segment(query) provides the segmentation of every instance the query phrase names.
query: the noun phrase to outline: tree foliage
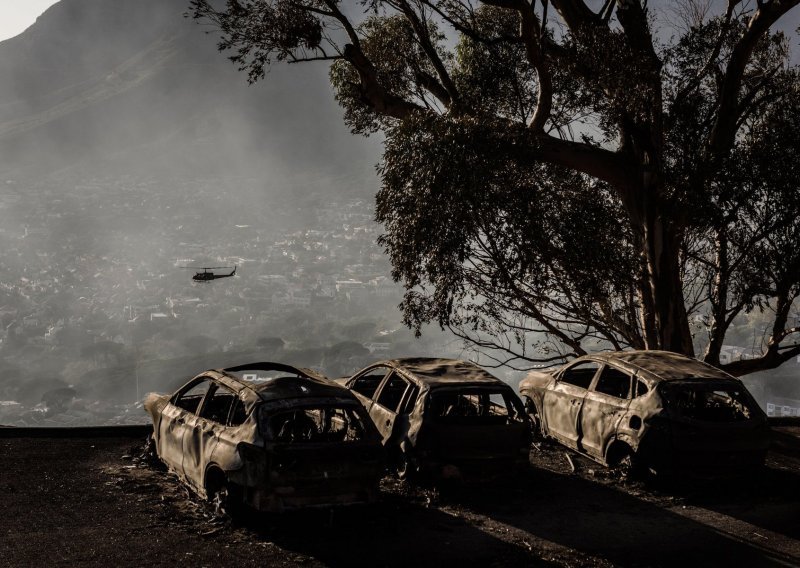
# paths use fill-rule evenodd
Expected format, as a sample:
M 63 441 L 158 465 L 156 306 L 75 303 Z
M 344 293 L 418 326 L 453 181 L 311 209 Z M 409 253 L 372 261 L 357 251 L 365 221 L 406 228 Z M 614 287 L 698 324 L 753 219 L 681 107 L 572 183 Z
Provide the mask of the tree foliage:
M 800 0 L 729 1 L 718 14 L 697 0 L 680 0 L 671 39 L 662 19 L 639 0 L 366 0 L 359 5 L 332 0 L 231 0 L 217 7 L 208 0 L 192 0 L 193 15 L 216 24 L 222 35 L 220 45 L 253 81 L 262 78 L 271 62 L 329 60 L 331 83 L 349 128 L 360 135 L 381 132 L 386 139 L 376 217 L 387 229 L 380 239 L 391 259 L 395 278 L 407 287 L 402 307 L 406 323 L 417 330 L 434 321 L 494 354 L 498 362 L 520 367 L 582 354 L 597 347 L 659 349 L 695 354 L 718 366 L 727 330 L 740 315 L 755 309 L 773 314 L 758 357 L 726 366 L 736 375 L 774 367 L 800 353 L 790 322 L 800 287 L 800 193 L 797 186 L 800 115 L 800 79 L 790 57 L 788 38 L 774 27 Z M 705 332 L 693 339 L 691 321 Z

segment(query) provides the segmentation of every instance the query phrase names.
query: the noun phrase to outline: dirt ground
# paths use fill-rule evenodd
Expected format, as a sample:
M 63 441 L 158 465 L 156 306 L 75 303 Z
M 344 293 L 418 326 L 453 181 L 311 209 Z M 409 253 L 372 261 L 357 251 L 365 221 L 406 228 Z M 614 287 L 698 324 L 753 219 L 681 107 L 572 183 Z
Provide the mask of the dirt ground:
M 532 470 L 524 477 L 500 487 L 463 488 L 458 490 L 419 489 L 386 478 L 381 503 L 372 506 L 271 516 L 253 515 L 236 525 L 214 519 L 204 505 L 192 498 L 173 476 L 137 460 L 142 440 L 126 438 L 0 438 L 2 514 L 0 518 L 0 566 L 297 566 L 612 566 L 772 566 L 800 566 L 800 427 L 776 429 L 774 447 L 762 478 L 748 482 L 688 482 L 666 486 L 624 482 L 591 461 L 572 455 L 577 471 L 573 473 L 562 447 L 546 444 L 531 451 Z

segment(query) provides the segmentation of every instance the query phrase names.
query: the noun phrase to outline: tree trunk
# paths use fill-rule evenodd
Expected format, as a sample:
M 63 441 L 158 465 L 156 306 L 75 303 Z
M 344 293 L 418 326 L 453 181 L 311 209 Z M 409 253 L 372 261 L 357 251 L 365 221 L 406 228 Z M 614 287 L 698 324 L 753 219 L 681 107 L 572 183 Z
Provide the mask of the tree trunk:
M 686 311 L 680 272 L 680 249 L 681 237 L 679 229 L 655 213 L 655 206 L 645 213 L 643 227 L 646 262 L 646 288 L 642 293 L 648 295 L 650 300 L 643 303 L 652 306 L 653 313 L 654 333 L 646 331 L 645 336 L 651 338 L 647 345 L 648 349 L 658 349 L 677 352 L 694 357 L 694 349 Z M 655 335 L 656 344 L 652 344 L 652 339 Z
M 642 336 L 645 340 L 646 349 L 672 351 L 694 357 L 694 349 L 686 311 L 681 276 L 680 254 L 683 232 L 680 213 L 674 214 L 669 204 L 665 203 L 661 177 L 645 166 L 640 184 L 621 188 L 620 194 L 634 226 L 638 228 L 638 242 L 643 258 L 642 275 L 640 286 Z M 646 158 L 641 162 L 645 164 L 653 162 Z
M 719 230 L 715 240 L 715 262 L 717 269 L 711 289 L 710 301 L 712 310 L 712 318 L 709 329 L 709 341 L 702 360 L 714 366 L 720 367 L 720 356 L 728 326 L 727 318 L 729 273 L 728 258 L 728 244 L 727 237 Z

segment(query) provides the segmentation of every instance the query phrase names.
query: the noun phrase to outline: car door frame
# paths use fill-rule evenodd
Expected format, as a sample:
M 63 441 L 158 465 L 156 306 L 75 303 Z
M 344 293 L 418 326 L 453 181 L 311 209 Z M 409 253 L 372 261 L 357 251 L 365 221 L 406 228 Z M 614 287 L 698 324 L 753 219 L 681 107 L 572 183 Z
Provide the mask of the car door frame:
M 175 404 L 178 399 L 203 381 L 207 381 L 211 383 L 208 389 L 204 394 L 198 405 L 196 412 L 202 407 L 214 384 L 213 378 L 206 375 L 201 375 L 188 382 L 171 396 L 168 403 L 162 411 L 162 415 L 159 425 L 159 434 L 160 456 L 167 464 L 171 468 L 182 478 L 185 478 L 183 463 L 184 454 L 183 443 L 186 433 L 192 426 L 188 424 L 190 417 L 195 415 Z
M 547 430 L 547 434 L 555 438 L 568 447 L 579 449 L 581 413 L 584 399 L 589 389 L 561 381 L 564 376 L 571 369 L 579 365 L 587 363 L 597 365 L 597 369 L 589 385 L 590 387 L 597 378 L 598 374 L 603 367 L 603 363 L 590 359 L 583 359 L 573 363 L 558 373 L 550 387 L 545 390 L 542 399 L 542 414 Z M 559 419 L 558 411 L 563 407 L 568 414 L 567 419 Z M 565 428 L 559 429 L 558 426 L 563 424 L 569 427 L 569 432 Z
M 377 363 L 363 369 L 348 379 L 345 385 L 357 398 L 362 404 L 369 414 L 372 405 L 375 401 L 386 379 L 395 369 L 388 365 L 381 363 Z M 373 398 L 370 398 L 356 391 L 352 388 L 356 380 L 368 374 L 372 371 L 379 368 L 384 368 L 387 370 L 383 378 L 379 382 L 373 394 Z
M 188 429 L 183 438 L 183 466 L 184 474 L 199 491 L 203 487 L 206 468 L 211 462 L 222 432 L 226 427 L 235 399 L 239 396 L 236 392 L 212 377 L 212 385 L 204 397 L 193 418 L 187 419 L 187 425 L 193 424 L 192 428 Z M 234 398 L 223 423 L 217 422 L 203 416 L 203 412 L 210 401 L 221 388 L 231 392 Z
M 414 383 L 406 377 L 397 368 L 390 368 L 390 372 L 385 376 L 375 393 L 375 397 L 371 406 L 368 410 L 370 417 L 381 435 L 382 441 L 384 445 L 397 440 L 400 436 L 398 430 L 401 425 L 399 419 L 401 415 L 400 410 L 406 406 L 407 400 L 411 390 L 415 387 Z M 391 410 L 380 404 L 378 401 L 384 389 L 394 375 L 398 377 L 406 384 L 406 386 L 395 410 Z
M 597 459 L 604 460 L 608 443 L 615 438 L 620 422 L 627 413 L 631 400 L 631 390 L 636 376 L 628 371 L 605 362 L 595 375 L 586 394 L 581 408 L 578 446 L 581 451 Z M 596 390 L 605 369 L 613 369 L 628 376 L 628 394 L 626 400 Z M 587 428 L 587 424 L 599 425 L 600 427 Z

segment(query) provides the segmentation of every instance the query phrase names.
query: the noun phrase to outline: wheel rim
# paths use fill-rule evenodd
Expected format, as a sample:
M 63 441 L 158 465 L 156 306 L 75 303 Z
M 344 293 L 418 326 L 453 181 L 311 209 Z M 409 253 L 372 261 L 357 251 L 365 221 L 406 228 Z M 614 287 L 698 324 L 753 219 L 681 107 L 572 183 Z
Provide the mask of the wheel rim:
M 618 469 L 622 477 L 626 478 L 630 476 L 633 466 L 632 458 L 630 454 L 625 454 L 627 455 L 623 456 L 618 465 Z
M 406 453 L 402 450 L 398 452 L 396 460 L 395 470 L 396 474 L 399 479 L 406 479 L 409 475 L 411 467 L 410 461 Z
M 537 410 L 535 405 L 530 399 L 526 399 L 525 408 L 531 422 L 531 426 L 534 437 L 541 435 L 541 429 Z
M 227 516 L 229 513 L 228 507 L 229 493 L 227 486 L 223 486 L 214 492 L 212 499 L 212 505 L 214 512 L 217 516 Z
M 642 475 L 641 465 L 636 455 L 631 451 L 627 451 L 621 458 L 617 464 L 616 469 L 619 473 L 621 478 L 628 480 L 631 480 L 637 478 Z

